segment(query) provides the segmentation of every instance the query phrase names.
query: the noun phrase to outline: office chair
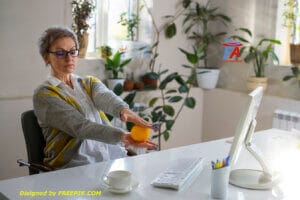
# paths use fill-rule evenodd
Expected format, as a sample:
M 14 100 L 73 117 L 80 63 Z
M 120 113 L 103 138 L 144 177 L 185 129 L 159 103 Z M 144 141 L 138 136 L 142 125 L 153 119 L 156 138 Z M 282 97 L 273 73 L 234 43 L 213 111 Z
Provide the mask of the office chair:
M 39 125 L 36 117 L 33 110 L 28 110 L 30 111 L 25 111 L 21 116 L 21 120 L 22 128 L 25 140 L 28 158 L 28 162 L 27 162 L 22 159 L 18 159 L 17 162 L 20 166 L 25 166 L 29 167 L 29 175 L 36 174 L 42 171 L 43 172 L 51 171 L 56 170 L 51 167 L 44 164 L 43 163 L 45 142 L 41 127 Z M 137 155 L 136 152 L 132 151 L 131 149 L 127 149 L 127 155 L 129 156 L 133 156 Z
M 28 158 L 28 162 L 25 161 L 21 159 L 16 160 L 18 164 L 19 162 L 19 166 L 27 166 L 29 169 L 29 173 L 30 175 L 38 173 L 42 171 L 45 172 L 54 170 L 50 167 L 43 164 L 45 142 L 41 127 L 39 125 L 36 117 L 33 110 L 28 110 L 30 111 L 26 111 L 21 114 L 21 120 L 22 128 L 25 140 Z

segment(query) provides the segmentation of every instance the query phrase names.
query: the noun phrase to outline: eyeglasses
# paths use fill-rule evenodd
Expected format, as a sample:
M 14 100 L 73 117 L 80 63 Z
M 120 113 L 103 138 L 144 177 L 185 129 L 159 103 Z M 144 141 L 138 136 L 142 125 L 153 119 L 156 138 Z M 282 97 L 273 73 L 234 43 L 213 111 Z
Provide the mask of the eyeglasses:
M 48 53 L 52 53 L 53 54 L 58 58 L 64 58 L 68 56 L 69 55 L 72 57 L 77 57 L 79 52 L 79 50 L 77 49 L 68 51 L 62 50 L 56 51 L 54 52 L 48 51 Z

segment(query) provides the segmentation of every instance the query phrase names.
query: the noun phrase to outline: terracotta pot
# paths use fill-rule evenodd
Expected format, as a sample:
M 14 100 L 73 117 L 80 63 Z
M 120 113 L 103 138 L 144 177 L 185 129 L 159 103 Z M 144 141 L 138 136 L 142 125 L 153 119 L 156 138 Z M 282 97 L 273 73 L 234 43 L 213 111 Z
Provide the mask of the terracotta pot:
M 261 86 L 262 86 L 264 91 L 266 90 L 268 82 L 268 78 L 266 77 L 249 77 L 247 80 L 247 87 L 249 91 L 251 91 L 255 89 L 256 87 Z
M 142 90 L 144 87 L 144 83 L 142 82 L 136 82 L 134 85 L 134 89 L 138 90 Z
M 134 81 L 130 80 L 125 80 L 124 83 L 123 87 L 125 91 L 129 91 L 133 90 L 135 82 L 134 84 Z
M 158 84 L 158 80 L 157 79 L 153 79 L 147 76 L 145 76 L 142 78 L 144 85 L 144 87 L 147 88 L 152 89 L 156 89 Z

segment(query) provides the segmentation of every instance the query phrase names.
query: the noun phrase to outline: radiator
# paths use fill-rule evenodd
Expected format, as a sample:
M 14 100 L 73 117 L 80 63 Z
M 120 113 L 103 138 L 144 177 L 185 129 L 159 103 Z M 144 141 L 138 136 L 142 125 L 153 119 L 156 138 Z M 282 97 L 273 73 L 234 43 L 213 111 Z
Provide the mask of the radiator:
M 293 129 L 295 129 L 300 130 L 300 113 L 298 113 L 290 111 L 278 109 L 277 108 L 274 112 L 273 117 L 273 122 L 272 127 L 284 130 L 288 130 L 289 131 Z

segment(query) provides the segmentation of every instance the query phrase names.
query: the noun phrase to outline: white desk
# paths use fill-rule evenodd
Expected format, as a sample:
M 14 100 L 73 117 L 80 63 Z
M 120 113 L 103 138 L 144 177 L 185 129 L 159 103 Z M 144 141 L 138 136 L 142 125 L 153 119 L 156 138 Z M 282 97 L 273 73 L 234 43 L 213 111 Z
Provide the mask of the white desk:
M 47 196 L 34 197 L 34 199 L 98 199 L 104 200 L 109 199 L 127 199 L 134 200 L 149 199 L 153 200 L 180 199 L 184 200 L 197 199 L 201 200 L 210 199 L 210 161 L 226 157 L 229 151 L 230 145 L 223 139 L 162 151 L 151 153 L 133 157 L 106 162 L 94 164 L 47 173 L 0 181 L 0 192 L 10 199 L 33 199 L 32 197 L 19 196 L 20 191 L 35 192 L 47 192 Z M 174 160 L 180 157 L 194 156 L 195 155 L 202 156 L 205 160 L 205 166 L 201 173 L 191 185 L 183 190 L 177 191 L 155 188 L 150 185 L 151 181 Z M 264 151 L 269 158 L 274 158 L 274 148 L 277 156 L 278 157 L 282 156 L 288 158 L 284 153 L 290 154 L 289 149 L 294 149 L 298 157 L 298 162 L 300 159 L 300 150 L 298 146 L 300 140 L 289 132 L 271 129 L 270 130 L 258 132 L 254 135 L 254 141 L 259 147 L 263 149 L 271 147 L 273 154 L 268 151 Z M 248 200 L 295 199 L 300 199 L 300 192 L 298 188 L 293 188 L 293 182 L 284 182 L 272 190 L 266 191 L 259 191 L 243 189 L 229 185 L 229 199 Z M 115 169 L 126 169 L 131 171 L 139 182 L 139 186 L 133 191 L 124 195 L 113 194 L 101 188 L 100 178 L 109 171 Z M 58 196 L 58 191 L 76 191 L 102 191 L 101 196 Z M 258 166 L 243 150 L 238 163 L 234 168 L 241 166 L 249 168 L 254 168 Z M 296 168 L 298 168 L 298 175 L 294 174 L 299 177 L 300 162 L 294 163 Z M 50 191 L 57 192 L 54 197 L 50 197 Z M 296 181 L 296 186 L 298 187 L 300 181 Z

